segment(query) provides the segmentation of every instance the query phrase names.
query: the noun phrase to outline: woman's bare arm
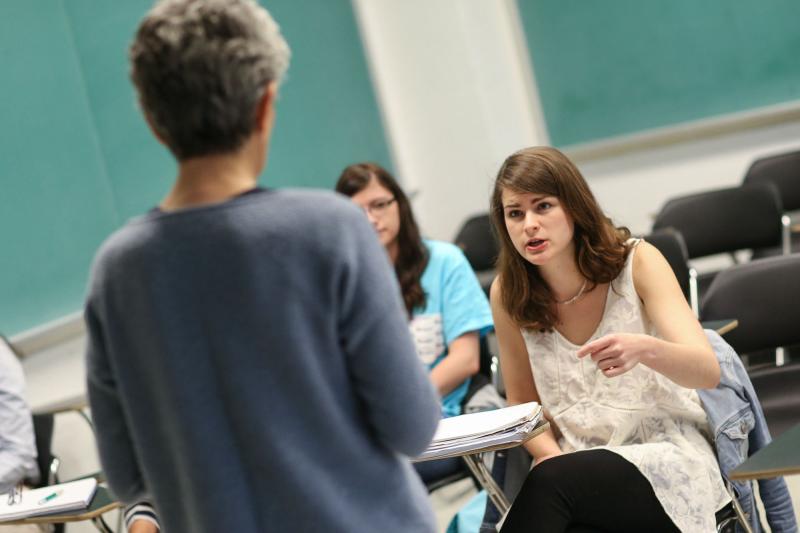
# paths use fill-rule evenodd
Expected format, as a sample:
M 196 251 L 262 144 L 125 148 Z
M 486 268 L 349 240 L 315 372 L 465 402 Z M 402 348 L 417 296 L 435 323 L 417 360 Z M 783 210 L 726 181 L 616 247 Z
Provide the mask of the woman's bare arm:
M 500 354 L 500 363 L 508 404 L 513 405 L 535 401 L 539 402 L 539 396 L 535 384 L 527 350 L 520 329 L 506 311 L 501 301 L 500 278 L 498 277 L 491 286 L 490 299 Z M 544 460 L 562 453 L 552 430 L 548 430 L 527 442 L 525 446 L 537 464 Z
M 584 345 L 578 352 L 579 356 L 591 356 L 607 377 L 614 377 L 628 371 L 640 362 L 664 375 L 676 383 L 688 388 L 713 388 L 719 383 L 720 375 L 719 365 L 698 321 L 687 304 L 671 268 L 659 251 L 649 243 L 643 242 L 638 245 L 633 258 L 634 285 L 648 315 L 661 338 L 638 334 L 611 334 Z
M 464 334 L 453 340 L 448 347 L 448 353 L 440 363 L 430 371 L 429 376 L 440 395 L 444 396 L 460 385 L 468 378 L 477 373 L 480 367 L 479 352 L 479 334 L 475 330 Z

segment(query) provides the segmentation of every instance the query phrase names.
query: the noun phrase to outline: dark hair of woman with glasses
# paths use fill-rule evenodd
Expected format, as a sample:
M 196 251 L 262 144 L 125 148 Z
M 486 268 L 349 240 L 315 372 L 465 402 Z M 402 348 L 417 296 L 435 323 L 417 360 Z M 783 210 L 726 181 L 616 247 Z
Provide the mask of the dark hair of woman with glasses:
M 479 371 L 479 338 L 492 327 L 491 311 L 486 297 L 472 269 L 460 249 L 449 243 L 422 238 L 407 196 L 389 172 L 377 164 L 364 162 L 351 165 L 343 170 L 335 190 L 347 196 L 364 210 L 394 267 L 409 317 L 409 326 L 420 360 L 427 366 L 432 383 L 442 397 L 442 415 L 446 417 L 461 414 L 461 405 L 469 386 L 471 376 Z M 415 467 L 426 482 L 438 479 L 461 466 L 457 458 L 445 460 L 416 463 Z
M 390 255 L 401 287 L 404 302 L 410 316 L 415 307 L 422 307 L 425 303 L 425 294 L 421 285 L 421 278 L 428 262 L 428 252 L 423 242 L 407 196 L 393 177 L 383 167 L 369 162 L 350 165 L 342 172 L 335 190 L 351 198 L 367 189 L 372 180 L 385 190 L 385 194 L 365 207 L 372 219 L 382 217 L 396 204 L 399 218 L 396 226 L 386 227 L 381 226 L 378 236 Z

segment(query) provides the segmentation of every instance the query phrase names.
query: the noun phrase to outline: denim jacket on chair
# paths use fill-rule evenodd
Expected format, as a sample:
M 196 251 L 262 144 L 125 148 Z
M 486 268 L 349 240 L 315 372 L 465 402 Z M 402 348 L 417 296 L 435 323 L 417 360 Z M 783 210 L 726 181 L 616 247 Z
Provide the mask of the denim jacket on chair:
M 698 393 L 707 415 L 714 440 L 721 471 L 725 480 L 729 481 L 728 474 L 751 455 L 768 444 L 771 439 L 762 409 L 745 368 L 733 348 L 712 330 L 704 330 L 719 362 L 721 371 L 720 384 L 714 389 L 700 389 Z M 798 530 L 791 499 L 784 478 L 759 479 L 759 493 L 767 515 L 767 520 L 773 533 L 796 533 Z M 732 482 L 739 501 L 755 533 L 762 530 L 755 502 L 755 496 L 751 482 Z

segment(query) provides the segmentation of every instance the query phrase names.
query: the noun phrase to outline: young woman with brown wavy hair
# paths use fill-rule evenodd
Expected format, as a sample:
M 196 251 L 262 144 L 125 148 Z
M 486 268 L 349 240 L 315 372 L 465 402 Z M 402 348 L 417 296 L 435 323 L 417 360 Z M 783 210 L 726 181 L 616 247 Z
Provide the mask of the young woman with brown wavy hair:
M 525 443 L 535 464 L 504 523 L 503 532 L 527 531 L 535 524 L 539 531 L 714 531 L 714 513 L 729 501 L 710 440 L 708 422 L 695 389 L 716 387 L 721 371 L 700 325 L 689 308 L 668 263 L 652 245 L 631 238 L 627 229 L 615 227 L 602 211 L 577 167 L 555 148 L 537 147 L 518 151 L 506 159 L 497 176 L 491 201 L 491 214 L 501 245 L 497 278 L 491 289 L 491 301 L 509 405 L 538 400 L 549 413 L 553 429 Z
M 420 358 L 429 370 L 429 376 L 442 398 L 442 415 L 446 417 L 461 414 L 461 406 L 472 376 L 479 370 L 479 337 L 492 326 L 490 305 L 462 251 L 452 244 L 421 238 L 408 198 L 391 174 L 379 165 L 372 163 L 358 163 L 347 167 L 342 173 L 336 186 L 337 191 L 348 196 L 364 210 L 394 266 L 409 316 L 409 326 Z M 435 480 L 460 467 L 459 458 L 417 463 L 415 467 L 425 481 Z

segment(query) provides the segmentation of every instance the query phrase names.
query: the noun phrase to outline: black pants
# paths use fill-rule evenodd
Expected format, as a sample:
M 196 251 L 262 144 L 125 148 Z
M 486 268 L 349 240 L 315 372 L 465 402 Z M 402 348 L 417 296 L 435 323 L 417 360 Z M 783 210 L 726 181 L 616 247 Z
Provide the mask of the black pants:
M 606 450 L 591 450 L 562 455 L 548 460 L 532 469 L 511 508 L 501 531 L 507 533 L 539 532 L 544 533 L 568 532 L 572 533 L 675 532 L 679 531 L 665 512 L 647 479 L 630 463 L 617 454 Z

